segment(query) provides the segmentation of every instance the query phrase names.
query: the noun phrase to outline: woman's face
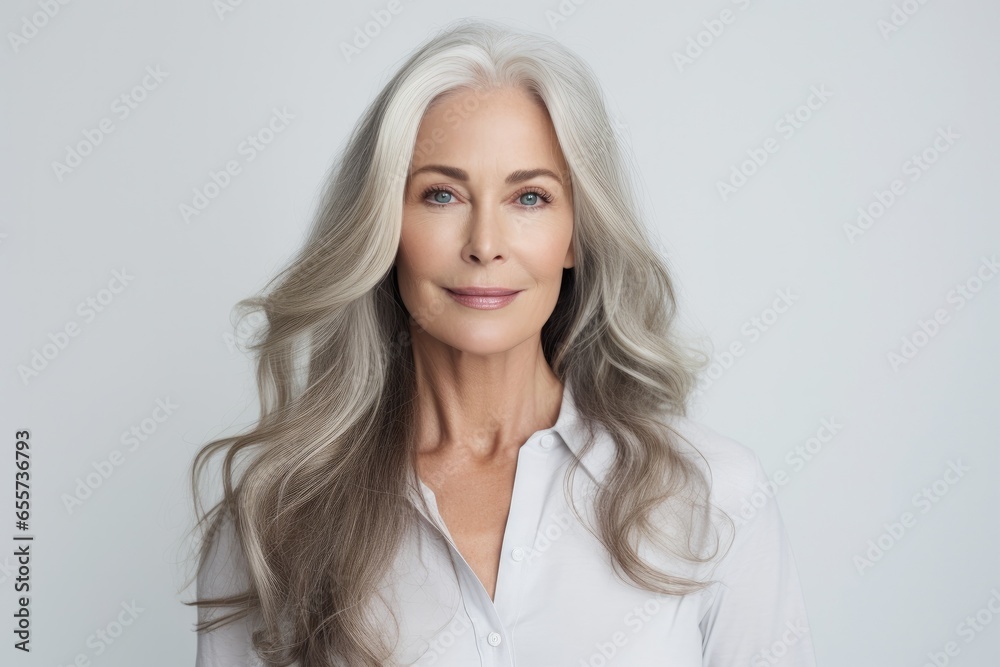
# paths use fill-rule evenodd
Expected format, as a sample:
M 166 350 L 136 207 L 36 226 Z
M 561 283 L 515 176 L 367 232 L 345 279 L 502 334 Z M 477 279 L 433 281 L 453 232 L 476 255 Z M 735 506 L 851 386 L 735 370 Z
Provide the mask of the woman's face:
M 480 355 L 499 353 L 536 339 L 554 309 L 559 293 L 563 270 L 573 266 L 573 207 L 566 165 L 547 111 L 522 89 L 456 91 L 441 98 L 426 113 L 421 123 L 404 200 L 401 240 L 395 262 L 401 299 L 418 326 L 432 337 L 460 351 Z M 500 288 L 517 294 L 505 296 L 460 296 L 474 288 Z

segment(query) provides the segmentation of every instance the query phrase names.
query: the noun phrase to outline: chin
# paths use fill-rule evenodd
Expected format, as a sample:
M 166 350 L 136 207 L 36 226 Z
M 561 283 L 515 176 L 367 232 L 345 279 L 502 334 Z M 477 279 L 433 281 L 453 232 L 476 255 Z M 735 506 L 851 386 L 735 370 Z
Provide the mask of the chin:
M 457 323 L 452 327 L 447 327 L 448 335 L 437 338 L 442 342 L 459 351 L 482 356 L 507 352 L 518 344 L 516 337 L 504 332 L 497 331 L 496 327 L 482 326 L 475 327 L 465 326 Z

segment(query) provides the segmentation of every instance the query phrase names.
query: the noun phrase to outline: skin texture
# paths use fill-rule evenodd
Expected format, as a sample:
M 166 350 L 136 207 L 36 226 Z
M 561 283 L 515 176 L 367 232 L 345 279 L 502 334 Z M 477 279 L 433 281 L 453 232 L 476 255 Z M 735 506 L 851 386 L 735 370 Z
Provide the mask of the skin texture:
M 573 206 L 568 170 L 546 109 L 521 88 L 487 91 L 452 91 L 433 104 L 423 116 L 416 146 L 432 146 L 431 150 L 415 150 L 405 194 L 401 239 L 395 263 L 401 297 L 411 317 L 410 331 L 417 378 L 417 474 L 435 492 L 439 511 L 457 548 L 478 576 L 493 599 L 502 542 L 508 516 L 520 446 L 537 430 L 551 427 L 558 417 L 563 388 L 543 357 L 540 332 L 556 305 L 564 269 L 573 266 Z M 444 287 L 489 286 L 523 290 L 508 306 L 493 310 L 479 310 L 457 303 Z M 513 172 L 546 169 L 557 176 L 535 175 L 512 184 L 505 181 Z M 450 170 L 421 170 L 432 165 L 446 166 Z

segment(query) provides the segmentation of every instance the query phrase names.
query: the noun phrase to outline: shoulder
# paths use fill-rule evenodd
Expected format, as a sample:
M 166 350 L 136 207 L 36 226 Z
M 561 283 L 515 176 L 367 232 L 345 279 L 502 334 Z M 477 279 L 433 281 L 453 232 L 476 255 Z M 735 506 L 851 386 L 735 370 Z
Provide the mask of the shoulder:
M 741 442 L 712 428 L 700 421 L 686 416 L 670 415 L 666 422 L 681 439 L 681 450 L 697 465 L 706 472 L 711 484 L 711 499 L 714 504 L 732 516 L 739 513 L 743 503 L 754 491 L 758 484 L 767 478 L 757 453 Z
M 197 631 L 196 667 L 237 667 L 260 666 L 264 664 L 257 655 L 253 645 L 253 633 L 263 625 L 257 608 L 236 618 L 230 617 L 237 607 L 199 605 L 197 615 L 199 624 L 220 621 L 214 627 Z M 205 537 L 208 549 L 199 569 L 197 580 L 197 593 L 199 600 L 204 600 L 234 596 L 246 592 L 249 581 L 245 559 L 234 523 L 230 517 L 220 519 L 215 531 Z
M 757 453 L 741 442 L 691 418 L 673 417 L 671 426 L 701 454 L 693 457 L 710 470 L 712 502 L 733 520 L 718 525 L 722 539 L 719 551 L 697 573 L 697 578 L 711 583 L 696 596 L 705 665 L 764 664 L 762 647 L 767 647 L 777 638 L 789 636 L 789 628 L 795 627 L 795 636 L 786 648 L 788 664 L 815 667 L 815 662 L 794 555 L 781 516 L 775 491 Z
M 200 598 L 231 596 L 244 592 L 249 584 L 246 560 L 240 545 L 234 522 L 228 515 L 219 519 L 213 530 L 204 537 L 207 542 L 207 550 L 200 564 L 197 577 L 197 591 Z

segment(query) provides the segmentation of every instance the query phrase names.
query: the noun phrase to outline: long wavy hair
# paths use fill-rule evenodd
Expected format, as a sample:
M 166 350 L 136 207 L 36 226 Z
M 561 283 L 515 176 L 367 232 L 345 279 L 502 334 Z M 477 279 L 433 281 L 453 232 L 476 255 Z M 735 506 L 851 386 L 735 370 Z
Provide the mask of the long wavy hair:
M 230 613 L 197 623 L 199 633 L 256 613 L 262 626 L 253 636 L 254 649 L 270 664 L 382 666 L 392 651 L 385 627 L 368 608 L 402 544 L 402 536 L 415 519 L 406 492 L 416 460 L 413 435 L 415 374 L 408 333 L 411 317 L 400 300 L 393 264 L 400 239 L 404 191 L 413 154 L 431 147 L 415 145 L 419 124 L 428 107 L 449 91 L 521 87 L 546 107 L 568 166 L 573 191 L 575 268 L 565 269 L 558 302 L 541 332 L 542 351 L 556 377 L 573 386 L 578 413 L 591 430 L 584 451 L 594 446 L 594 428 L 606 429 L 617 451 L 605 482 L 592 497 L 597 526 L 586 526 L 607 549 L 618 573 L 645 589 L 678 596 L 697 591 L 712 583 L 662 571 L 639 557 L 640 541 L 650 539 L 657 551 L 697 565 L 717 556 L 722 541 L 702 539 L 712 526 L 711 475 L 684 452 L 681 433 L 663 415 L 686 415 L 688 398 L 709 355 L 682 342 L 675 325 L 676 298 L 664 259 L 656 252 L 640 216 L 626 167 L 596 76 L 578 56 L 550 38 L 485 20 L 462 20 L 443 29 L 417 49 L 370 104 L 335 161 L 316 218 L 299 253 L 258 295 L 238 302 L 241 317 L 261 311 L 266 319 L 249 345 L 256 358 L 260 416 L 248 432 L 207 443 L 194 458 L 191 481 L 201 536 L 199 572 L 204 569 L 222 525 L 230 522 L 247 569 L 248 588 L 242 593 L 187 602 L 205 608 L 231 608 Z M 210 458 L 222 451 L 222 499 L 205 512 L 198 493 Z M 652 511 L 670 501 L 671 530 L 657 531 Z M 570 490 L 580 459 L 568 471 L 564 487 L 579 518 Z

